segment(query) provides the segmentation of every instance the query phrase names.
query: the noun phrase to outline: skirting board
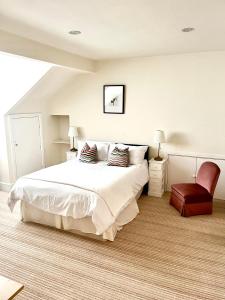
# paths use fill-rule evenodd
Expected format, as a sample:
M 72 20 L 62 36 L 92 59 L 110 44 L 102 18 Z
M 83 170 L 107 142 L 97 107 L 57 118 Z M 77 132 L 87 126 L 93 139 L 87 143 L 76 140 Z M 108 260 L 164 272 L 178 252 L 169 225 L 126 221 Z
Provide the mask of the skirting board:
M 9 192 L 12 186 L 12 184 L 10 183 L 0 182 L 0 190 L 5 192 Z

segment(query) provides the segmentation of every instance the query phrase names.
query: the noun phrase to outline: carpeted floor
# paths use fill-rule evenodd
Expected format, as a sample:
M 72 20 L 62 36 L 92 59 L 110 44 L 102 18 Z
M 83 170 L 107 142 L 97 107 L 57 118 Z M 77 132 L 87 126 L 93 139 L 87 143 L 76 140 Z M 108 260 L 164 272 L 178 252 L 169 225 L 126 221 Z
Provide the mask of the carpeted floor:
M 25 284 L 25 290 L 19 294 L 16 299 L 21 300 L 35 300 L 102 299 L 106 300 L 159 299 L 165 300 L 170 299 L 211 299 L 216 300 L 225 299 L 225 201 L 214 201 L 214 214 L 210 216 L 200 216 L 189 218 L 181 218 L 176 210 L 168 205 L 168 195 L 161 199 L 149 197 L 143 197 L 139 200 L 140 214 L 133 222 L 124 227 L 113 243 L 97 241 L 77 236 L 35 224 L 24 224 L 18 221 L 18 217 L 16 213 L 12 215 L 6 205 L 6 194 L 0 192 L 0 274 Z

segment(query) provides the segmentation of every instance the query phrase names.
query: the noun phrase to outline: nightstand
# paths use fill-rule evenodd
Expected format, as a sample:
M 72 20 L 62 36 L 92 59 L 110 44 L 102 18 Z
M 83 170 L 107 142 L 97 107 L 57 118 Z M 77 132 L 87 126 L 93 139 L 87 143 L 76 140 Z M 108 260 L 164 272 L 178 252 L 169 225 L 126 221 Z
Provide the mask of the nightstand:
M 77 155 L 77 150 L 76 152 L 68 151 L 66 153 L 66 157 L 67 161 L 72 159 L 76 159 Z
M 164 195 L 165 188 L 166 174 L 166 170 L 167 158 L 166 158 L 161 161 L 157 161 L 153 159 L 152 158 L 149 162 L 149 173 L 150 177 L 149 184 L 149 188 L 148 195 L 158 197 L 162 197 L 163 193 Z

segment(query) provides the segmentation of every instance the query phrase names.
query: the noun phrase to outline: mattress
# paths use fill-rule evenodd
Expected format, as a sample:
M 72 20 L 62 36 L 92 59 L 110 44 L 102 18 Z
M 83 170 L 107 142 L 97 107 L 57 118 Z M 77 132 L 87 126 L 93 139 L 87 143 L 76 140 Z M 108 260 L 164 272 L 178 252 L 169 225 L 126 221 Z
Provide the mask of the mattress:
M 100 162 L 96 164 L 88 164 L 82 163 L 77 160 L 73 160 L 38 171 L 20 178 L 15 184 L 12 189 L 9 196 L 9 205 L 12 210 L 17 201 L 22 200 L 36 208 L 47 213 L 63 217 L 70 217 L 76 220 L 86 218 L 90 218 L 96 230 L 96 234 L 100 235 L 107 231 L 116 221 L 121 213 L 135 198 L 138 193 L 148 181 L 148 166 L 146 160 L 138 165 L 133 165 L 126 168 L 107 166 L 107 162 Z

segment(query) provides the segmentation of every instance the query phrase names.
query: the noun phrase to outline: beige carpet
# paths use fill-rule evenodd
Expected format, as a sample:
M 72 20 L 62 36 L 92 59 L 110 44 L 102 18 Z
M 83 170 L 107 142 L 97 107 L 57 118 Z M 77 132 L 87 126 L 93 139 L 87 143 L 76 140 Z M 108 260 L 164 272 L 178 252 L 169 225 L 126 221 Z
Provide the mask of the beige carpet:
M 142 197 L 139 202 L 141 213 L 133 222 L 129 224 L 119 233 L 115 242 L 102 242 L 76 236 L 39 225 L 20 223 L 16 214 L 11 214 L 6 205 L 6 194 L 0 192 L 0 274 L 25 284 L 25 290 L 15 298 L 19 300 L 28 299 L 58 300 L 77 299 L 116 299 L 120 300 L 145 299 L 180 299 L 211 299 L 216 300 L 225 299 L 225 201 L 214 201 L 214 214 L 210 216 L 201 216 L 189 218 L 183 218 L 178 215 L 177 211 L 168 205 L 168 195 L 162 199 Z

